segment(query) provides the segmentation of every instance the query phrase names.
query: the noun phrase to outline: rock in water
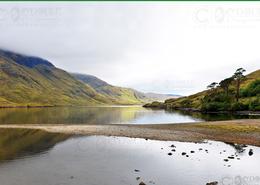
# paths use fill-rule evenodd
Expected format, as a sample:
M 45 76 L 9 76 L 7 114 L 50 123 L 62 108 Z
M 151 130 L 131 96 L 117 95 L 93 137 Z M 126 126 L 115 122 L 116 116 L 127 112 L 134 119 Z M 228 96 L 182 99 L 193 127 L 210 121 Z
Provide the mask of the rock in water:
M 140 182 L 139 185 L 147 185 L 143 182 Z
M 219 182 L 216 181 L 212 182 L 206 183 L 206 185 L 217 185 L 218 183 Z
M 250 155 L 248 156 L 252 156 L 253 155 L 253 151 L 254 150 L 250 149 L 248 154 Z

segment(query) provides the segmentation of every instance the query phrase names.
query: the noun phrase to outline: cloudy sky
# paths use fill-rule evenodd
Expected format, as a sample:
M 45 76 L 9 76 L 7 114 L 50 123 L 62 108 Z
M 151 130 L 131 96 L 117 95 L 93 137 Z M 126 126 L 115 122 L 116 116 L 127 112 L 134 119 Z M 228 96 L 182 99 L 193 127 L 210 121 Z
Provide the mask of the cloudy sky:
M 91 2 L 63 3 L 34 3 L 30 2 L 16 3 L 0 3 L 0 47 L 25 54 L 46 58 L 58 67 L 71 72 L 77 72 L 95 75 L 114 85 L 130 87 L 146 92 L 169 93 L 187 95 L 204 89 L 211 81 L 218 81 L 233 74 L 236 68 L 244 67 L 248 73 L 260 68 L 260 2 L 254 2 L 153 2 L 103 2 L 97 3 Z

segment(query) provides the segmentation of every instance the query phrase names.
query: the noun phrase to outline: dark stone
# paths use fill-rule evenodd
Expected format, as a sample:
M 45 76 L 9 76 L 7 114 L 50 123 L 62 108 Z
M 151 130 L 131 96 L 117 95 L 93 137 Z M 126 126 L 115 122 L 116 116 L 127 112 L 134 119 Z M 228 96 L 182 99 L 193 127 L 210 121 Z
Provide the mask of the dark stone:
M 200 148 L 199 148 L 200 151 L 204 149 Z
M 137 169 L 133 170 L 136 172 L 140 172 L 141 171 Z
M 186 155 L 186 157 L 189 157 L 189 155 Z
M 170 147 L 175 148 L 176 148 L 176 146 L 172 144 Z
M 140 178 L 141 177 L 136 177 L 136 180 L 139 180 Z
M 229 156 L 228 159 L 234 159 L 234 157 L 233 156 Z
M 186 152 L 182 152 L 181 156 L 182 155 L 186 155 Z
M 190 153 L 195 153 L 195 151 L 190 151 Z
M 169 156 L 173 155 L 171 154 L 173 153 L 168 153 Z
M 217 185 L 218 183 L 219 182 L 216 181 L 212 182 L 206 183 L 206 185 Z
M 170 151 L 174 152 L 177 150 L 173 149 Z
M 252 156 L 253 155 L 253 151 L 254 150 L 250 149 L 248 154 L 250 155 L 248 156 Z
M 224 159 L 225 163 L 226 162 L 230 161 L 228 159 Z
M 147 185 L 143 182 L 140 182 L 139 185 Z

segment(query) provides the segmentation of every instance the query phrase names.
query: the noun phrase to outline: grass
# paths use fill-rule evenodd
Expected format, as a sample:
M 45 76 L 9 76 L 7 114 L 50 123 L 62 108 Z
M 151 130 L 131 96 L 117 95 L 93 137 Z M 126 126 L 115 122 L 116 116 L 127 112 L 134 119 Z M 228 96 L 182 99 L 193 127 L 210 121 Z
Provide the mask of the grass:
M 249 133 L 256 132 L 260 132 L 260 127 L 251 125 L 238 125 L 228 124 L 224 125 L 212 124 L 208 124 L 203 123 L 199 124 L 196 124 L 192 125 L 192 127 L 199 128 L 207 129 L 211 129 L 216 131 L 220 131 L 222 132 L 224 131 L 232 133 L 235 132 L 244 132 Z

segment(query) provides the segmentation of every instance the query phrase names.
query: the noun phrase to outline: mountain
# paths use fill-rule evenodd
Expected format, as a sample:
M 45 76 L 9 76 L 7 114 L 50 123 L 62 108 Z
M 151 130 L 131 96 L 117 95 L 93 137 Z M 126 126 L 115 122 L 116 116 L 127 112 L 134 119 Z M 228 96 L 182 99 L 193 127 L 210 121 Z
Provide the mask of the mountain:
M 153 100 L 144 93 L 138 91 L 130 88 L 119 87 L 111 85 L 104 81 L 94 76 L 85 74 L 72 73 L 71 75 L 75 77 L 77 79 L 96 90 L 99 93 L 103 95 L 103 96 L 117 104 L 138 104 L 147 102 L 151 102 Z
M 155 101 L 163 101 L 169 98 L 174 98 L 181 97 L 178 95 L 165 94 L 153 93 L 145 93 L 138 91 L 134 89 L 115 86 L 112 85 L 92 75 L 75 73 L 71 73 L 72 76 L 95 89 L 96 91 L 109 99 L 110 99 L 118 104 L 137 104 L 150 102 Z
M 174 99 L 179 98 L 182 96 L 180 95 L 171 94 L 167 94 L 151 93 L 145 93 L 145 95 L 146 97 L 155 101 L 165 101 L 167 99 Z
M 118 105 L 127 104 L 141 104 L 164 98 L 169 96 L 150 93 L 146 94 L 130 88 L 119 87 L 111 85 L 104 81 L 96 77 L 91 75 L 75 74 L 71 74 L 63 70 L 56 67 L 49 61 L 38 57 L 28 56 L 4 50 L 0 50 L 0 107 L 34 106 L 52 106 L 75 105 L 120 104 Z
M 241 81 L 240 93 L 240 97 L 237 103 L 235 96 L 236 88 L 236 84 L 235 80 L 232 80 L 227 93 L 219 86 L 213 89 L 206 90 L 186 97 L 182 97 L 175 99 L 167 99 L 162 103 L 157 101 L 143 105 L 146 107 L 151 107 L 171 109 L 177 109 L 194 110 L 210 112 L 211 111 L 215 112 L 216 111 L 238 111 L 243 110 L 260 111 L 260 70 L 251 73 L 245 76 L 245 79 Z
M 0 53 L 0 106 L 4 107 L 9 106 L 43 106 L 66 105 L 83 105 L 106 104 L 112 104 L 113 102 L 100 94 L 91 87 L 79 81 L 65 71 L 56 67 L 48 61 L 40 58 L 23 55 L 12 52 L 1 50 Z
M 28 56 L 4 50 L 0 50 L 0 107 L 37 106 L 52 106 L 75 105 L 120 104 L 141 104 L 153 101 L 158 99 L 160 95 L 158 94 L 146 94 L 133 89 L 114 86 L 92 75 L 72 74 L 56 67 L 49 61 L 38 57 Z

